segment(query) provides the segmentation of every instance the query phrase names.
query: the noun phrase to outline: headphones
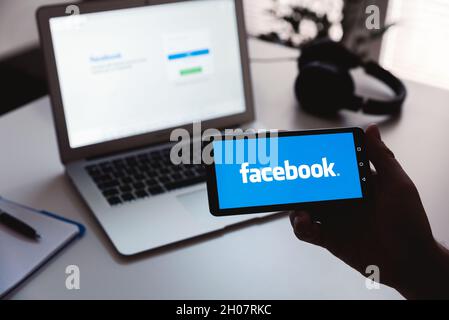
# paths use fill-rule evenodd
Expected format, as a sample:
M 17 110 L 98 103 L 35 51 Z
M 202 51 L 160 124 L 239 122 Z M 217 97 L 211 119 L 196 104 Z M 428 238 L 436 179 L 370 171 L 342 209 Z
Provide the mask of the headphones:
M 399 114 L 407 95 L 407 91 L 403 83 L 391 73 L 373 61 L 363 62 L 361 58 L 347 49 L 342 45 L 328 39 L 314 40 L 303 48 L 298 61 L 299 73 L 295 83 L 295 94 L 302 108 L 307 112 L 320 116 L 332 116 L 342 109 L 347 109 L 355 111 L 362 110 L 365 114 L 380 115 L 392 115 Z M 376 100 L 355 95 L 354 81 L 348 71 L 357 67 L 362 67 L 367 74 L 379 80 L 391 88 L 395 95 L 393 99 L 389 101 Z

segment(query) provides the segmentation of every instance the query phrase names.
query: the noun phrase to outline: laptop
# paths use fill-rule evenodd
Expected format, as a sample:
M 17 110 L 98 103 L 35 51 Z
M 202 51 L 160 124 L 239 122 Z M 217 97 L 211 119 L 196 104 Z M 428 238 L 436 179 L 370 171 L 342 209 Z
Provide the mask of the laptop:
M 119 253 L 123 255 L 132 255 L 223 229 L 231 225 L 263 215 L 215 218 L 209 213 L 204 168 L 200 165 L 186 164 L 174 165 L 170 159 L 171 133 L 176 128 L 192 132 L 194 123 L 201 122 L 202 129 L 239 127 L 245 124 L 254 129 L 254 113 L 242 0 L 171 0 L 136 1 L 124 0 L 81 3 L 75 6 L 61 5 L 43 7 L 38 10 L 37 17 L 41 43 L 45 59 L 51 100 L 61 160 L 69 177 Z

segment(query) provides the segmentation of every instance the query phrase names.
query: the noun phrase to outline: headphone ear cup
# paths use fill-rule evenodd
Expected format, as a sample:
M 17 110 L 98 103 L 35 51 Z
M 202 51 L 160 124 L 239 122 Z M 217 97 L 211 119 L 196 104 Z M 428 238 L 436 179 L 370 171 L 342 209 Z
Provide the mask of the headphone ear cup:
M 312 62 L 302 67 L 295 83 L 295 93 L 301 107 L 307 112 L 321 116 L 333 116 L 341 109 L 351 107 L 354 102 L 354 83 L 352 78 L 348 72 L 333 65 L 319 62 Z

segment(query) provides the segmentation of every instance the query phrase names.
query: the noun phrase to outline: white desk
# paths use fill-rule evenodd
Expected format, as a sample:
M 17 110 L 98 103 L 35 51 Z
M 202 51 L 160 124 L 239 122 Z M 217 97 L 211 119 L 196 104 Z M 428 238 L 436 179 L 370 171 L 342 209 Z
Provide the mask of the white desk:
M 363 299 L 402 298 L 397 292 L 389 288 L 373 291 L 366 290 L 364 278 L 324 250 L 298 241 L 294 237 L 288 219 L 284 217 L 262 224 L 258 224 L 193 243 L 129 259 L 119 257 L 65 175 L 63 167 L 60 163 L 49 105 L 49 99 L 45 97 L 0 118 L 0 143 L 1 149 L 0 192 L 3 196 L 36 207 L 53 211 L 84 223 L 87 227 L 87 234 L 49 263 L 9 297 L 18 299 L 47 298 L 77 299 L 86 298 L 191 299 L 269 299 L 358 298 Z M 449 92 L 408 82 L 409 95 L 404 114 L 397 122 L 384 124 L 381 128 L 388 142 L 420 189 L 436 237 L 449 243 L 449 222 L 447 188 L 449 184 L 449 150 L 447 142 L 449 135 Z M 288 129 L 353 125 L 362 125 L 380 119 L 351 115 L 332 121 L 320 120 L 304 114 L 297 109 L 291 86 L 297 69 L 294 62 L 269 64 L 253 64 L 253 77 L 258 117 L 269 126 Z M 289 50 L 257 42 L 251 42 L 251 52 L 253 57 L 291 55 Z M 81 273 L 81 291 L 68 291 L 65 287 L 65 267 L 71 264 L 79 265 Z

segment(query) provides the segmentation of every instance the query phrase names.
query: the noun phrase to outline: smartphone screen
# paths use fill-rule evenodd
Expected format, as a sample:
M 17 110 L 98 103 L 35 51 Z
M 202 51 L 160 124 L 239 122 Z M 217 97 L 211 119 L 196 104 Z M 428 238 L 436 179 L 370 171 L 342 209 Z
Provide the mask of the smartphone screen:
M 215 215 L 222 215 L 265 212 L 299 208 L 305 204 L 314 204 L 333 201 L 361 201 L 365 198 L 369 167 L 365 154 L 363 142 L 363 130 L 356 128 L 312 131 L 290 132 L 281 132 L 273 136 L 269 134 L 248 136 L 224 136 L 213 141 L 213 164 L 209 165 L 208 187 L 210 211 Z

